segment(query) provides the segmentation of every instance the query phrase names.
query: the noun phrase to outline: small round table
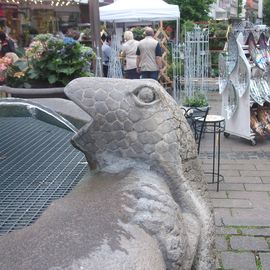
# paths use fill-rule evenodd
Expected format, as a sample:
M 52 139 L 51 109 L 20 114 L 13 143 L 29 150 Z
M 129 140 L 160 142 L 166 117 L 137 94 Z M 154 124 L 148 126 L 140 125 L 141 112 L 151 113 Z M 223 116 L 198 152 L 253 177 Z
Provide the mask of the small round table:
M 217 191 L 219 191 L 219 182 L 224 180 L 224 176 L 220 174 L 220 136 L 221 132 L 224 132 L 225 128 L 225 119 L 223 116 L 217 115 L 207 115 L 206 119 L 205 120 L 205 126 L 203 132 L 204 133 L 209 133 L 213 134 L 213 155 L 212 168 L 212 172 L 205 172 L 205 174 L 211 174 L 212 176 L 212 182 L 209 183 L 217 183 Z M 216 151 L 217 153 L 217 172 L 216 169 Z M 217 150 L 216 147 L 216 140 L 217 142 Z M 196 121 L 200 121 L 199 119 Z M 216 181 L 215 179 L 216 176 Z

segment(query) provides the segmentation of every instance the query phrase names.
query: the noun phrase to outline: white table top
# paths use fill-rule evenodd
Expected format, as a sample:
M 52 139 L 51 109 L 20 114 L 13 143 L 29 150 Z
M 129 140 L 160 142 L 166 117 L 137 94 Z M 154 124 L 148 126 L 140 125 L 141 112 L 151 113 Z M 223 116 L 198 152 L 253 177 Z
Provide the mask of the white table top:
M 208 114 L 205 121 L 206 123 L 210 123 L 221 122 L 225 121 L 225 118 L 223 116 L 219 115 L 210 115 Z M 198 121 L 203 121 L 204 119 L 204 117 L 195 117 L 195 120 Z
M 225 118 L 223 116 L 219 115 L 210 115 L 208 114 L 206 118 L 205 122 L 221 122 L 225 120 Z

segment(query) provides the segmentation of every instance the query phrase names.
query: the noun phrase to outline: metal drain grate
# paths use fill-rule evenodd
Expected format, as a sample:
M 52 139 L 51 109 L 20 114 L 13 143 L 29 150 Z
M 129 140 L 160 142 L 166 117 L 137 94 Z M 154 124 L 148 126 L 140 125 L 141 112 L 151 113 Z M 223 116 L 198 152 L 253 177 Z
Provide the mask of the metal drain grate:
M 22 228 L 34 222 L 50 204 L 52 201 L 65 195 L 77 184 L 86 172 L 87 166 L 83 154 L 76 149 L 72 147 L 69 141 L 73 133 L 66 130 L 32 118 L 16 117 L 1 117 L 0 120 L 0 235 L 9 232 L 13 230 Z

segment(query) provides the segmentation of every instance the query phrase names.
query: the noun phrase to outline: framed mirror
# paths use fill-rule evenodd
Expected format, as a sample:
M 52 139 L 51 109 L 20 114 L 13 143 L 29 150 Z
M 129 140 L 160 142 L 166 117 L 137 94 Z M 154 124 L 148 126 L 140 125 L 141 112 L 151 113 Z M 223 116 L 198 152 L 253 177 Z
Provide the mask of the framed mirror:
M 228 94 L 227 99 L 227 104 L 225 108 L 227 119 L 229 119 L 234 115 L 238 108 L 239 104 L 239 96 L 231 80 L 230 80 L 227 85 L 226 90 Z
M 231 33 L 230 32 L 228 39 L 228 70 L 230 75 L 236 67 L 238 59 L 239 54 L 238 45 L 235 36 Z
M 218 63 L 219 71 L 219 93 L 221 94 L 225 89 L 228 81 L 229 73 L 227 62 L 227 55 L 224 53 L 220 53 L 219 56 L 219 65 Z
M 246 91 L 249 87 L 250 76 L 249 73 L 248 68 L 244 60 L 241 56 L 239 56 L 238 61 L 238 76 L 236 77 L 235 86 L 236 89 L 238 93 L 239 97 L 242 97 Z

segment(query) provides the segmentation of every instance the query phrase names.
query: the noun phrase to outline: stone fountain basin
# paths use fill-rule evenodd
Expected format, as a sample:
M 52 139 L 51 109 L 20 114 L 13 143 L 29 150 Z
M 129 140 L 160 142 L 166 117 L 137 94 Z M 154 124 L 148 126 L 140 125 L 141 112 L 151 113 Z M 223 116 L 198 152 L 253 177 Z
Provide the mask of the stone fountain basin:
M 64 92 L 64 87 L 59 87 L 45 88 L 47 87 L 41 88 L 18 88 L 10 87 L 5 85 L 1 85 L 0 92 L 3 92 L 8 94 L 9 96 L 21 98 L 44 98 L 48 97 L 55 98 L 67 98 Z

